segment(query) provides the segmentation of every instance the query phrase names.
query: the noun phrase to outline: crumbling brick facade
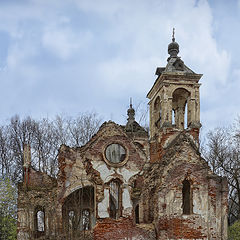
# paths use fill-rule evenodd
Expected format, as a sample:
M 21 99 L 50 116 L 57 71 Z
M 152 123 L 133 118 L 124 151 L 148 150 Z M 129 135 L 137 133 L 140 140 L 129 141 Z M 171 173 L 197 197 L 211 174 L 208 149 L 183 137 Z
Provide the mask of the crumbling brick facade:
M 226 179 L 213 174 L 207 163 L 201 156 L 199 152 L 200 107 L 199 92 L 200 85 L 198 82 L 202 75 L 196 74 L 184 65 L 183 61 L 177 56 L 179 47 L 174 38 L 168 48 L 170 56 L 166 67 L 156 69 L 158 77 L 148 95 L 150 108 L 150 136 L 135 120 L 134 116 L 135 112 L 131 105 L 128 111 L 128 121 L 125 127 L 110 121 L 103 124 L 98 131 L 86 145 L 78 148 L 72 148 L 64 145 L 60 147 L 58 159 L 59 167 L 59 173 L 57 179 L 52 178 L 43 173 L 35 171 L 31 166 L 29 148 L 25 148 L 24 181 L 19 184 L 18 209 L 18 240 L 43 239 L 70 239 L 121 240 L 125 239 L 146 240 L 187 239 L 227 239 L 227 200 L 228 188 Z

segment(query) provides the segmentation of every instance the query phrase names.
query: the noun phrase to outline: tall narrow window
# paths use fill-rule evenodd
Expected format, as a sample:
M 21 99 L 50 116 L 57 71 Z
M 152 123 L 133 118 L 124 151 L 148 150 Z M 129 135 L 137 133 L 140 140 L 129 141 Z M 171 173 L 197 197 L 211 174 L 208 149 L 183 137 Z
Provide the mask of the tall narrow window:
M 182 195 L 183 205 L 182 203 L 183 209 L 183 214 L 188 214 L 188 215 L 192 213 L 192 201 L 191 196 L 192 198 L 191 191 L 191 186 L 189 181 L 185 179 L 183 182 Z
M 110 217 L 116 219 L 120 216 L 120 185 L 119 181 L 115 180 L 114 180 L 110 182 L 110 191 L 109 189 L 110 197 Z
M 139 224 L 139 204 L 137 204 L 135 208 L 135 223 L 138 224 Z
M 185 104 L 184 115 L 184 129 L 187 129 L 188 125 L 188 119 L 189 121 L 188 116 L 188 104 L 187 100 Z
M 175 125 L 175 110 L 172 109 L 172 125 Z

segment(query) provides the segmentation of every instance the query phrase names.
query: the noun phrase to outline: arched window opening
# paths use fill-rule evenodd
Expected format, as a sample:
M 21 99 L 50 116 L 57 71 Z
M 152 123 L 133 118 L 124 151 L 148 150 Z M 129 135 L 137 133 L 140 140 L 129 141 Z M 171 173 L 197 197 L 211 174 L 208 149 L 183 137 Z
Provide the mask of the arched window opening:
M 174 119 L 176 127 L 180 129 L 184 129 L 185 128 L 189 125 L 190 121 L 190 116 L 189 112 L 190 110 L 188 105 L 188 101 L 190 97 L 190 94 L 186 89 L 182 88 L 177 88 L 173 93 L 172 105 L 172 109 L 174 112 Z
M 121 208 L 120 204 L 121 200 L 121 193 L 120 184 L 118 180 L 112 180 L 109 185 L 109 197 L 110 197 L 109 201 L 110 211 L 110 217 L 114 219 L 117 219 L 121 214 Z
M 86 186 L 75 191 L 68 196 L 65 201 L 63 205 L 62 209 L 64 224 L 64 230 L 67 235 L 70 239 L 74 237 L 79 237 L 86 230 L 91 230 L 95 222 L 95 204 L 94 187 L 90 186 Z
M 183 181 L 182 194 L 182 200 L 183 214 L 187 214 L 188 215 L 192 213 L 192 201 L 191 186 L 190 182 L 186 179 Z
M 162 115 L 160 103 L 160 97 L 158 96 L 155 101 L 154 104 L 154 123 L 156 128 L 160 128 L 161 122 L 161 115 Z
M 45 232 L 45 212 L 43 207 L 39 206 L 38 205 L 35 209 L 34 219 L 35 231 L 35 237 L 37 238 L 43 236 L 44 236 Z
M 44 223 L 44 212 L 42 211 L 37 211 L 37 231 L 42 232 L 44 232 L 45 228 Z
M 135 208 L 135 223 L 138 224 L 139 224 L 139 204 L 137 204 Z

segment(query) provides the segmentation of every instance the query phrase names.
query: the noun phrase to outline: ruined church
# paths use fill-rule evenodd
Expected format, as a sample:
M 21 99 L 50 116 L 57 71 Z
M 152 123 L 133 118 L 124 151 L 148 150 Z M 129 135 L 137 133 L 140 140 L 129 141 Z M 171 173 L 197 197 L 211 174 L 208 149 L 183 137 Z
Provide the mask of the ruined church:
M 59 148 L 58 162 L 59 170 L 57 178 L 53 178 L 44 173 L 34 170 L 31 166 L 31 157 L 29 146 L 24 149 L 24 179 L 18 186 L 18 240 L 32 240 L 36 239 L 63 240 L 81 239 L 102 240 L 155 240 L 182 239 L 227 240 L 227 211 L 228 187 L 226 179 L 214 174 L 199 152 L 200 110 L 200 104 L 199 91 L 201 74 L 197 74 L 187 67 L 183 61 L 178 55 L 180 48 L 173 35 L 172 41 L 168 46 L 169 56 L 165 67 L 158 67 L 156 71 L 156 80 L 148 93 L 150 118 L 149 133 L 135 121 L 135 112 L 131 104 L 127 112 L 128 118 L 126 125 L 120 125 L 111 121 L 103 123 L 96 134 L 84 146 L 75 148 L 63 145 Z

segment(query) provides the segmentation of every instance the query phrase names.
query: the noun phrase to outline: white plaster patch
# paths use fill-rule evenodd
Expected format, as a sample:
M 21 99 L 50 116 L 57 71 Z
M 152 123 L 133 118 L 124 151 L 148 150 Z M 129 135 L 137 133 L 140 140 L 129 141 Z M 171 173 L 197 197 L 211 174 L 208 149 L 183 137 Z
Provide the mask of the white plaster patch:
M 109 170 L 104 162 L 100 161 L 92 161 L 93 168 L 99 172 L 102 180 L 105 182 L 108 176 L 112 175 L 115 172 L 111 169 Z
M 165 199 L 167 200 L 164 200 L 168 203 L 167 206 L 167 213 L 170 214 L 174 213 L 174 204 L 173 206 L 174 202 L 174 193 L 171 189 L 166 195 Z
M 124 182 L 124 183 L 128 183 L 129 179 L 133 176 L 137 174 L 139 171 L 129 171 L 129 170 L 125 168 L 120 168 L 122 169 L 117 169 L 117 171 L 119 174 L 123 176 Z
M 132 206 L 130 196 L 128 189 L 124 188 L 126 189 L 123 189 L 123 193 L 122 200 L 124 215 L 131 215 L 132 210 Z
M 106 163 L 98 161 L 92 161 L 93 167 L 93 168 L 99 172 L 101 177 L 104 182 L 104 183 L 110 180 L 109 177 L 113 174 L 115 173 L 114 168 L 110 168 L 110 171 L 109 169 L 106 164 Z M 140 172 L 138 171 L 131 171 L 123 167 L 117 168 L 117 173 L 123 177 L 124 183 L 126 183 L 127 184 L 130 178 Z
M 200 190 L 196 192 L 193 192 L 193 213 L 196 214 L 202 215 L 203 219 L 204 217 L 205 221 L 207 221 L 208 203 L 208 195 L 203 191 Z
M 125 208 L 132 207 L 131 200 L 130 199 L 130 195 L 128 189 L 124 188 L 126 189 L 123 189 L 123 200 L 122 198 L 123 203 L 123 207 Z
M 104 191 L 104 198 L 102 202 L 98 203 L 98 214 L 100 218 L 105 218 L 109 217 L 109 214 L 107 210 L 109 206 L 109 191 L 110 190 L 106 189 Z

